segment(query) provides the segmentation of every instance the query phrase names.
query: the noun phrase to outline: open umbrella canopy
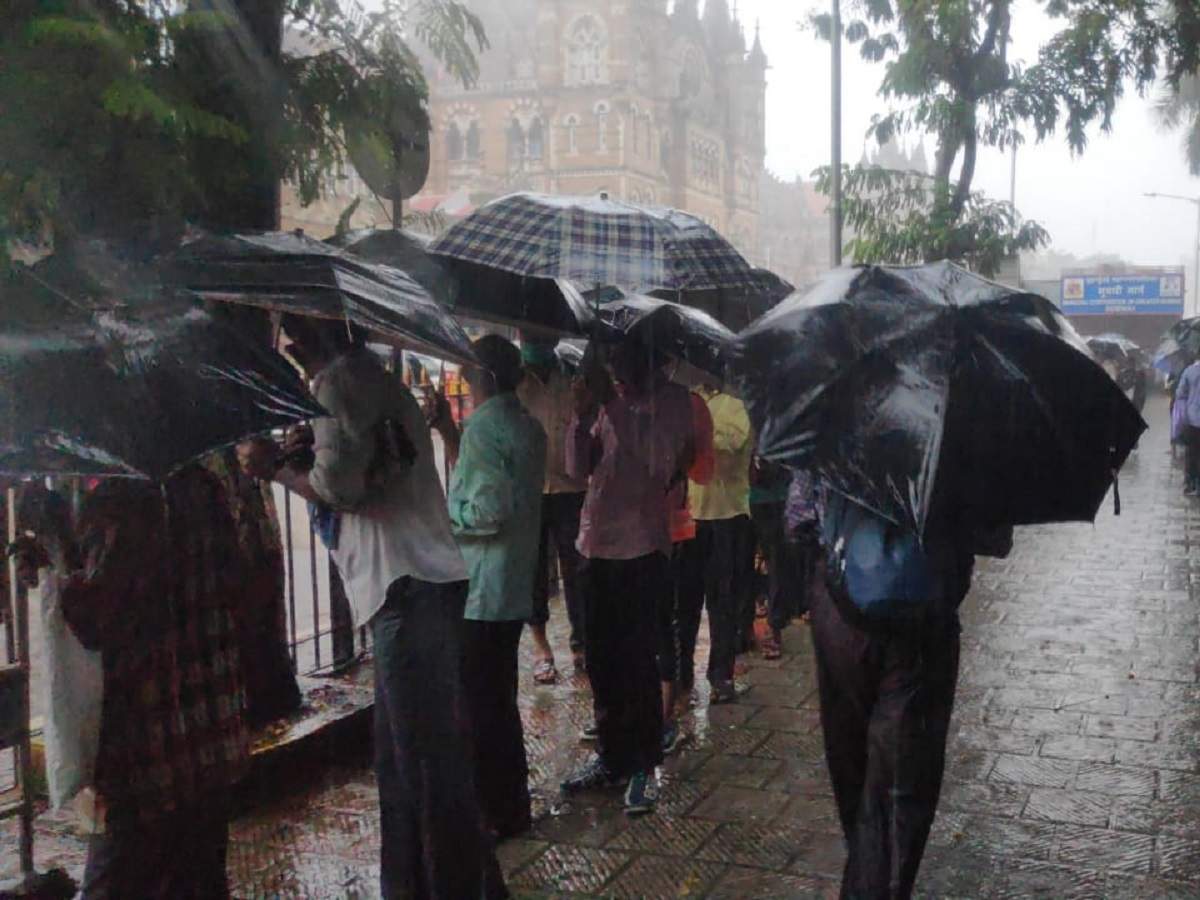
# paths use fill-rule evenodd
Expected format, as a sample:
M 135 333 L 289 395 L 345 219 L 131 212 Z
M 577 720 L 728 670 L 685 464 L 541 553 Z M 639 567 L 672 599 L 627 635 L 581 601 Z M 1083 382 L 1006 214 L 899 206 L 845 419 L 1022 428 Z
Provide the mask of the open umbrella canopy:
M 793 295 L 739 336 L 736 365 L 763 457 L 794 467 L 815 469 L 834 490 L 923 535 L 943 461 L 953 466 L 955 496 L 979 525 L 992 526 L 1093 519 L 1115 475 L 1146 426 L 1134 407 L 1090 355 L 1078 334 L 1049 300 L 986 281 L 950 263 L 914 267 L 862 267 L 834 270 L 804 295 Z
M 412 232 L 381 228 L 358 230 L 328 239 L 328 243 L 345 249 L 369 261 L 399 269 L 409 274 L 450 310 L 461 316 L 513 326 L 540 333 L 582 335 L 587 333 L 595 319 L 576 288 L 565 280 L 530 278 L 449 257 L 435 257 L 427 251 L 432 239 Z
M 1152 363 L 1154 368 L 1172 377 L 1177 377 L 1193 362 L 1200 358 L 1200 316 L 1177 321 L 1166 333 L 1155 352 Z
M 203 238 L 184 245 L 163 262 L 163 278 L 170 285 L 186 289 L 206 299 L 257 306 L 272 310 L 314 317 L 349 320 L 387 342 L 458 362 L 473 362 L 469 338 L 443 305 L 418 281 L 404 271 L 358 259 L 353 254 L 300 234 L 280 232 Z
M 104 310 L 66 302 L 44 281 L 7 292 L 0 313 L 0 474 L 23 476 L 48 474 L 137 476 L 159 479 L 198 457 L 246 438 L 327 413 L 312 401 L 298 374 L 280 355 L 216 321 L 189 298 L 163 291 L 139 292 Z
M 1110 360 L 1118 364 L 1144 365 L 1146 355 L 1139 345 L 1127 337 L 1118 333 L 1106 333 L 1099 335 L 1089 336 L 1086 340 L 1087 345 L 1097 359 L 1102 361 Z
M 608 198 L 517 193 L 490 202 L 450 228 L 430 246 L 431 253 L 527 277 L 570 280 L 586 286 L 613 285 L 631 290 L 753 288 L 762 283 L 759 275 L 730 243 L 698 217 L 677 210 L 636 205 Z
M 460 316 L 512 326 L 546 335 L 584 336 L 589 333 L 595 318 L 579 289 L 568 280 L 524 277 L 508 272 L 447 257 L 441 257 L 443 264 L 456 280 L 460 287 L 452 310 Z
M 730 289 L 674 291 L 661 290 L 651 291 L 650 295 L 670 300 L 705 311 L 735 333 L 742 330 L 785 298 L 795 292 L 795 288 L 788 282 L 769 270 L 756 268 L 754 272 L 757 280 L 755 287 L 742 287 Z
M 455 305 L 459 289 L 457 280 L 427 251 L 432 238 L 412 231 L 390 228 L 363 228 L 330 237 L 326 241 L 329 245 L 348 251 L 358 258 L 401 271 L 413 279 L 442 304 L 451 307 Z
M 707 313 L 692 307 L 653 297 L 631 294 L 598 305 L 600 324 L 594 336 L 601 342 L 628 339 L 680 360 L 723 381 L 733 359 L 731 353 L 736 335 Z

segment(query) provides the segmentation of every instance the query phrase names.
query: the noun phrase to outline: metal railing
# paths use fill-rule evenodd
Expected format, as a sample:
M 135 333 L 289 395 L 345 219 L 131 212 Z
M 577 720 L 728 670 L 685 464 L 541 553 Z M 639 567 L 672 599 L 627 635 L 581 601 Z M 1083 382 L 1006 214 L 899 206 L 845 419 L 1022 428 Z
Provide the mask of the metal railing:
M 294 670 L 303 676 L 337 673 L 362 657 L 369 647 L 369 636 L 365 627 L 355 628 L 348 601 L 339 575 L 329 552 L 323 547 L 310 519 L 306 504 L 288 491 L 278 488 L 276 494 L 283 543 L 286 611 L 286 636 Z

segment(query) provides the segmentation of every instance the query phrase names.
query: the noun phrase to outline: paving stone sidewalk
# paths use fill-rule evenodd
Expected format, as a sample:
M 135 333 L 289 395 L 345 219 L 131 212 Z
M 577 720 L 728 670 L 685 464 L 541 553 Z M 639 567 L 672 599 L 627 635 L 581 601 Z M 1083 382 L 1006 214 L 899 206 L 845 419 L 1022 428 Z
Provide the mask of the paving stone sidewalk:
M 1200 897 L 1200 691 L 1196 663 L 1200 624 L 1190 586 L 1200 567 L 1200 501 L 1182 497 L 1180 469 L 1167 446 L 1165 402 L 1150 401 L 1154 428 L 1121 476 L 1123 511 L 1118 519 L 1106 505 L 1095 524 L 1022 529 L 1009 559 L 981 561 L 972 593 L 965 605 L 963 662 L 946 786 L 917 892 L 924 897 L 1168 898 Z M 692 738 L 664 767 L 662 801 L 657 814 L 634 822 L 623 816 L 616 793 L 558 804 L 556 784 L 588 754 L 575 735 L 590 718 L 590 696 L 582 676 L 545 688 L 533 686 L 525 642 L 522 695 L 538 822 L 532 834 L 500 848 L 511 886 L 520 897 L 836 897 L 843 856 L 822 750 L 811 647 L 804 625 L 786 634 L 784 659 L 774 663 L 747 657 L 746 694 L 738 705 L 709 708 L 704 688 L 683 721 Z M 346 768 L 321 771 L 276 803 L 234 823 L 229 865 L 239 897 L 376 897 L 379 837 L 373 781 L 368 771 Z M 78 867 L 82 848 L 60 821 L 47 817 L 40 836 L 41 855 Z M 551 614 L 560 663 L 567 659 L 561 604 Z

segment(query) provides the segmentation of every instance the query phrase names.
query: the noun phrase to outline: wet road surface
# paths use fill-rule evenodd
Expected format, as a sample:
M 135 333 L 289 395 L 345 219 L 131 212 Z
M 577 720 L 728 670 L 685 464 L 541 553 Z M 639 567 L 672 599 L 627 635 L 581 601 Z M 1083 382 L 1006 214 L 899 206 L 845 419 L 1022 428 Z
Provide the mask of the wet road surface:
M 963 663 L 944 794 L 917 892 L 928 897 L 1164 898 L 1200 896 L 1200 683 L 1196 678 L 1200 621 L 1190 585 L 1200 574 L 1200 500 L 1182 498 L 1180 471 L 1165 442 L 1165 404 L 1151 400 L 1152 430 L 1122 476 L 1123 515 L 1104 507 L 1096 523 L 1022 529 L 1010 559 L 981 561 L 964 613 Z M 704 687 L 682 721 L 691 738 L 663 768 L 663 795 L 657 814 L 633 822 L 623 816 L 617 791 L 558 804 L 556 784 L 589 753 L 575 738 L 591 714 L 585 678 L 569 675 L 548 689 L 532 685 L 529 641 L 523 643 L 522 700 L 538 821 L 531 835 L 500 847 L 510 885 L 518 896 L 771 898 L 836 895 L 843 853 L 823 760 L 811 648 L 805 626 L 796 624 L 785 636 L 785 657 L 776 663 L 745 656 L 747 692 L 735 706 L 709 708 Z M 317 772 L 289 796 L 236 821 L 229 863 L 239 897 L 376 897 L 379 837 L 373 777 L 359 768 Z M 50 817 L 43 822 L 38 856 L 78 869 L 83 846 Z M 560 601 L 552 607 L 552 629 L 562 669 L 570 669 Z M 5 823 L 0 876 L 11 866 L 11 823 Z

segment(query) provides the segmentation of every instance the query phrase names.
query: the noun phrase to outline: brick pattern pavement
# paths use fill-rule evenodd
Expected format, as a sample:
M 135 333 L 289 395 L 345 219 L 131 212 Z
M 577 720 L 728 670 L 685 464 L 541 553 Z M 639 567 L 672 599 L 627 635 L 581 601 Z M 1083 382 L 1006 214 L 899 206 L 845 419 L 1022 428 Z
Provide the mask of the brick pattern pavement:
M 965 610 L 963 666 L 945 790 L 918 888 L 921 897 L 1179 898 L 1200 896 L 1200 687 L 1196 665 L 1200 623 L 1191 592 L 1193 572 L 1200 572 L 1200 501 L 1186 500 L 1165 439 L 1165 408 L 1151 404 L 1156 426 L 1122 476 L 1123 516 L 1102 509 L 1096 524 L 1023 529 L 1009 560 L 983 561 Z M 559 803 L 555 785 L 588 754 L 574 737 L 591 716 L 586 680 L 573 676 L 550 688 L 532 685 L 526 641 L 522 696 L 538 821 L 531 835 L 502 845 L 501 858 L 515 893 L 530 897 L 835 897 L 843 854 L 823 759 L 811 648 L 805 628 L 797 625 L 785 636 L 785 658 L 774 663 L 748 657 L 747 692 L 738 705 L 709 708 L 704 687 L 683 721 L 692 738 L 663 768 L 663 798 L 656 815 L 632 822 L 622 814 L 618 792 Z M 312 785 L 235 823 L 229 865 L 240 897 L 376 897 L 379 842 L 372 777 L 361 770 L 337 769 L 315 774 Z M 561 662 L 567 659 L 561 604 L 552 611 L 552 630 Z

